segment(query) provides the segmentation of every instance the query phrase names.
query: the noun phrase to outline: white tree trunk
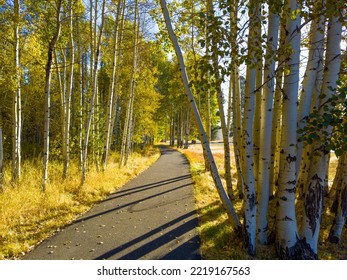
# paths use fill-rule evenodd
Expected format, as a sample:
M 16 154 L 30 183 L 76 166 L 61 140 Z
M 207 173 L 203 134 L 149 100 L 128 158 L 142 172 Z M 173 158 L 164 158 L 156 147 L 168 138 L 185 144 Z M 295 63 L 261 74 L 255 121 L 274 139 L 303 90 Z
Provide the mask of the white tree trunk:
M 14 0 L 14 41 L 15 49 L 14 53 L 15 59 L 15 91 L 13 101 L 13 181 L 17 181 L 20 179 L 21 169 L 21 116 L 21 74 L 20 67 L 19 44 L 19 32 L 20 10 L 20 0 Z
M 51 70 L 53 59 L 53 53 L 57 42 L 59 38 L 61 29 L 60 12 L 62 4 L 62 0 L 58 0 L 56 10 L 56 28 L 55 33 L 52 39 L 49 44 L 47 61 L 45 71 L 45 108 L 44 131 L 44 140 L 43 159 L 43 163 L 42 186 L 41 187 L 44 192 L 46 189 L 46 185 L 48 177 L 49 150 L 49 146 L 50 120 L 50 104 Z
M 267 217 L 269 196 L 270 196 L 270 178 L 271 156 L 271 137 L 272 127 L 274 90 L 275 72 L 275 56 L 278 44 L 280 16 L 277 11 L 271 11 L 274 7 L 270 7 L 269 24 L 268 29 L 267 48 L 264 73 L 265 85 L 263 91 L 263 96 L 261 104 L 261 123 L 260 127 L 259 156 L 258 194 L 258 212 L 257 225 L 258 239 L 261 244 L 267 244 L 267 235 L 268 221 Z
M 311 162 L 312 146 L 311 144 L 306 143 L 303 150 L 301 154 L 301 161 L 298 177 L 297 187 L 299 195 L 302 196 L 306 192 L 307 186 L 307 180 Z M 323 75 L 323 62 L 321 62 L 316 69 L 317 72 L 315 84 L 313 92 L 311 104 L 310 113 L 318 109 L 319 103 L 319 97 L 321 90 Z
M 306 119 L 309 115 L 313 98 L 313 95 L 316 83 L 318 71 L 321 67 L 322 61 L 323 61 L 324 47 L 325 21 L 325 17 L 323 13 L 322 15 L 316 17 L 311 23 L 310 34 L 309 51 L 308 60 L 302 86 L 299 103 L 298 128 L 299 130 L 305 128 Z M 298 177 L 302 158 L 302 155 L 304 147 L 304 143 L 302 141 L 298 142 L 297 154 L 296 171 Z M 314 3 L 314 14 L 317 14 L 326 8 L 325 5 L 325 1 L 318 1 Z
M 302 235 L 314 253 L 317 254 L 317 250 L 321 221 L 321 216 L 323 199 L 324 183 L 327 174 L 330 150 L 326 150 L 326 144 L 316 140 L 312 145 L 312 156 L 304 202 L 304 213 L 302 229 Z M 325 113 L 324 107 L 328 106 L 328 110 L 333 107 L 329 103 L 325 104 L 334 94 L 336 90 L 338 77 L 340 69 L 341 57 L 340 59 L 341 51 L 340 43 L 342 36 L 342 24 L 338 17 L 332 17 L 329 21 L 327 37 L 327 48 L 325 58 L 325 62 L 322 87 L 321 93 L 324 94 L 324 98 L 320 98 L 320 107 L 318 112 L 321 116 Z M 327 133 L 328 137 L 331 137 L 332 127 L 329 126 L 318 131 L 319 136 L 324 140 L 324 133 Z
M 189 139 L 191 123 L 191 119 L 190 114 L 191 116 L 190 108 L 191 107 L 187 106 L 186 113 L 186 117 L 185 134 L 185 138 L 184 149 L 188 149 L 189 145 Z
M 241 154 L 244 152 L 241 152 L 242 147 L 241 144 L 242 120 L 241 113 L 241 95 L 240 91 L 239 70 L 238 54 L 237 39 L 237 34 L 238 30 L 237 27 L 238 1 L 239 0 L 235 0 L 230 2 L 230 13 L 231 37 L 231 45 L 233 45 L 232 51 L 231 72 L 230 77 L 229 96 L 232 92 L 231 101 L 232 119 L 232 123 L 233 147 L 238 179 L 237 184 L 237 189 L 239 193 L 239 197 L 242 198 L 244 192 L 243 188 L 244 184 L 241 165 Z
M 95 107 L 94 105 L 97 93 L 97 76 L 99 57 L 100 49 L 101 45 L 102 35 L 104 25 L 105 11 L 105 5 L 106 0 L 103 0 L 102 4 L 101 25 L 100 23 L 99 33 L 98 37 L 94 63 L 93 68 L 93 73 L 92 78 L 93 76 L 92 82 L 93 80 L 92 87 L 92 97 L 90 103 L 90 107 L 88 115 L 87 123 L 86 127 L 85 136 L 83 147 L 83 156 L 82 173 L 81 184 L 83 185 L 86 179 L 87 167 L 87 158 L 89 138 L 91 126 L 91 124 L 93 117 Z
M 233 94 L 232 98 L 233 108 L 233 120 L 232 124 L 233 128 L 233 138 L 234 154 L 237 171 L 237 175 L 238 180 L 237 184 L 237 188 L 239 192 L 239 197 L 242 198 L 244 191 L 244 183 L 241 165 L 241 137 L 240 135 L 242 130 L 241 113 L 241 100 L 240 91 L 238 66 L 236 64 L 231 75 Z
M 260 4 L 255 1 L 250 1 L 249 6 L 250 27 L 248 41 L 248 59 L 246 77 L 245 93 L 244 116 L 242 126 L 242 146 L 243 150 L 242 159 L 242 172 L 244 180 L 244 237 L 247 250 L 250 255 L 255 255 L 256 243 L 256 215 L 257 209 L 256 202 L 257 202 L 255 186 L 256 186 L 254 172 L 253 133 L 253 129 L 255 106 L 256 82 L 256 76 L 257 70 L 255 67 L 257 64 L 257 47 L 255 43 L 260 35 L 258 32 L 260 23 Z
M 279 69 L 276 75 L 276 81 L 274 98 L 273 111 L 273 115 L 271 133 L 271 157 L 270 178 L 269 195 L 271 199 L 273 197 L 276 190 L 276 186 L 278 185 L 280 153 L 281 124 L 282 122 L 282 97 L 283 75 L 283 71 Z
M 78 34 L 79 34 L 78 39 L 77 45 L 78 47 L 78 59 L 77 57 L 78 63 L 78 80 L 79 102 L 78 112 L 79 130 L 78 141 L 79 147 L 79 167 L 81 171 L 82 169 L 83 155 L 83 123 L 84 125 L 83 116 L 84 92 L 84 88 L 83 61 L 83 56 L 82 51 L 80 25 L 79 21 L 77 22 Z
M 70 67 L 69 70 L 69 74 L 67 82 L 66 95 L 64 99 L 65 103 L 64 105 L 65 109 L 64 120 L 64 141 L 63 143 L 64 147 L 63 152 L 64 150 L 63 159 L 64 157 L 63 170 L 63 178 L 66 178 L 68 174 L 69 163 L 70 157 L 70 132 L 71 110 L 71 98 L 73 89 L 74 77 L 74 49 L 73 26 L 73 3 L 71 0 L 69 10 L 69 33 L 70 38 L 69 45 L 69 55 L 70 53 L 69 62 Z
M 301 19 L 299 15 L 293 18 L 293 13 L 299 9 L 298 5 L 296 0 L 290 0 L 286 7 L 288 11 L 286 15 L 286 28 L 287 34 L 285 43 L 293 50 L 286 62 L 286 66 L 291 72 L 284 77 L 282 120 L 280 161 L 279 172 L 279 183 L 277 195 L 276 228 L 276 246 L 277 252 L 280 257 L 285 259 L 289 258 L 297 258 L 300 254 L 296 248 L 299 245 L 296 219 L 295 204 L 296 180 L 296 148 L 297 138 L 296 134 L 297 124 L 297 104 L 298 98 L 299 76 L 300 46 L 300 29 Z
M 235 211 L 235 210 L 225 191 L 219 175 L 218 170 L 211 151 L 206 135 L 201 119 L 199 112 L 196 105 L 195 100 L 190 88 L 185 65 L 182 53 L 177 41 L 177 39 L 173 31 L 169 14 L 166 4 L 166 0 L 161 0 L 160 2 L 166 25 L 169 35 L 171 41 L 174 47 L 176 54 L 180 67 L 181 75 L 185 90 L 185 92 L 191 104 L 195 119 L 197 123 L 202 141 L 202 145 L 207 154 L 212 176 L 221 199 L 224 206 L 231 220 L 232 225 L 234 229 L 238 232 L 240 232 L 241 226 L 239 218 Z

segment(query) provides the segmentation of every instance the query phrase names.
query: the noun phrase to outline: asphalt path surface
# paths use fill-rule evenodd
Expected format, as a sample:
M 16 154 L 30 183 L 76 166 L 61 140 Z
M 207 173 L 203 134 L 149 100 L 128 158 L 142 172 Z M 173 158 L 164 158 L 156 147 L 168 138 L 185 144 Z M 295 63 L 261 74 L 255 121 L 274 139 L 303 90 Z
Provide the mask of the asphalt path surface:
M 199 242 L 199 238 L 196 230 L 198 220 L 194 205 L 193 190 L 193 184 L 189 170 L 189 164 L 186 158 L 180 153 L 172 149 L 161 147 L 161 156 L 153 165 L 119 190 L 108 197 L 74 222 L 44 241 L 21 259 L 42 260 L 62 260 L 81 259 L 90 260 L 113 259 L 125 259 L 129 260 L 144 259 L 156 260 L 160 259 L 173 260 L 201 259 Z

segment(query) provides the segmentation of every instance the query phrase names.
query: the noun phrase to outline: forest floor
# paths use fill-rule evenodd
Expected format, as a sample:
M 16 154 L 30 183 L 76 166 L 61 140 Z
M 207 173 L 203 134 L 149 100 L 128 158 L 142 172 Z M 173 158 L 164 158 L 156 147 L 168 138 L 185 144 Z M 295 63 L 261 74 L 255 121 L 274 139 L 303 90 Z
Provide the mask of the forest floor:
M 276 253 L 273 245 L 261 246 L 257 246 L 257 253 L 256 257 L 251 257 L 246 254 L 241 241 L 233 232 L 216 190 L 211 176 L 205 170 L 201 144 L 191 144 L 188 149 L 179 150 L 186 155 L 190 162 L 191 170 L 195 186 L 195 196 L 199 217 L 199 225 L 198 229 L 201 240 L 201 254 L 204 259 L 277 259 Z M 330 210 L 332 199 L 325 197 L 325 206 L 323 216 L 318 252 L 319 259 L 326 260 L 332 259 L 339 260 L 347 260 L 347 229 L 345 227 L 340 244 L 331 244 L 327 239 L 334 215 Z M 211 149 L 214 155 L 217 166 L 223 181 L 224 171 L 224 151 L 222 142 L 211 142 Z M 329 184 L 331 184 L 335 174 L 337 163 L 337 159 L 333 153 L 331 157 L 329 175 Z M 269 227 L 270 233 L 273 226 L 274 217 L 275 211 L 275 201 L 274 199 L 269 202 Z M 235 188 L 237 180 L 235 161 L 232 151 L 231 153 L 231 164 L 233 179 L 233 187 Z M 240 217 L 242 217 L 242 202 L 236 194 L 233 204 Z M 303 211 L 301 202 L 298 198 L 297 205 L 297 217 L 299 222 Z M 230 150 L 233 151 L 232 145 Z

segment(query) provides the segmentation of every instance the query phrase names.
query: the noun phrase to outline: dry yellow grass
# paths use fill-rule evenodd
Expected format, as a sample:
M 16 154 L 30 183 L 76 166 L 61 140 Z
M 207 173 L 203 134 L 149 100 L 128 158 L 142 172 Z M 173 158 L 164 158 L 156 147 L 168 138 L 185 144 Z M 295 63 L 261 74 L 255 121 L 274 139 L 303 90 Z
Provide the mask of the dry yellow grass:
M 254 258 L 248 256 L 242 246 L 242 240 L 233 233 L 225 211 L 219 198 L 212 179 L 209 172 L 205 172 L 201 146 L 197 144 L 190 146 L 188 150 L 180 150 L 186 155 L 190 162 L 192 175 L 195 185 L 195 195 L 200 224 L 198 229 L 201 240 L 201 248 L 202 254 L 205 259 L 276 259 L 277 257 L 273 246 L 257 246 L 257 256 Z M 320 259 L 326 260 L 331 259 L 347 259 L 347 230 L 344 230 L 341 243 L 339 244 L 332 244 L 326 241 L 332 221 L 333 215 L 327 206 L 324 211 L 318 255 Z M 222 177 L 224 175 L 223 166 L 223 153 L 221 150 L 221 145 L 212 144 L 211 147 L 215 157 L 216 163 Z M 269 225 L 271 230 L 275 209 L 275 200 L 271 200 L 269 207 Z M 332 155 L 329 173 L 329 179 L 332 180 L 336 169 L 336 157 Z M 236 197 L 233 203 L 235 208 L 242 220 L 242 201 Z M 232 174 L 236 174 L 234 159 L 232 155 Z M 234 175 L 233 182 L 233 186 L 236 187 L 236 175 Z M 327 198 L 326 205 L 331 205 L 331 201 Z M 298 213 L 302 210 L 298 208 Z
M 9 259 L 18 257 L 35 245 L 72 221 L 89 209 L 93 205 L 104 198 L 110 193 L 118 189 L 152 164 L 159 156 L 159 151 L 156 149 L 151 149 L 141 154 L 135 153 L 131 156 L 128 166 L 120 168 L 115 160 L 116 154 L 110 158 L 110 162 L 105 172 L 97 172 L 93 167 L 89 172 L 85 185 L 80 186 L 80 172 L 78 171 L 77 164 L 71 163 L 69 177 L 64 180 L 61 179 L 62 169 L 61 164 L 51 162 L 49 171 L 50 179 L 45 193 L 40 191 L 41 175 L 40 162 L 33 161 L 24 163 L 22 170 L 23 177 L 20 183 L 16 185 L 5 184 L 3 191 L 0 194 L 0 259 Z M 10 182 L 10 175 L 8 171 L 5 175 L 6 182 Z

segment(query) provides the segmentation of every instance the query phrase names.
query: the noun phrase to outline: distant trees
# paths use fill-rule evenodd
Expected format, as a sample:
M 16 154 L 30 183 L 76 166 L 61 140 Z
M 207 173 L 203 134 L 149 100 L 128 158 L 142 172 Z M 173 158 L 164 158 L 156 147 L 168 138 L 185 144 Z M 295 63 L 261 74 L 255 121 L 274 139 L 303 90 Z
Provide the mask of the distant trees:
M 21 158 L 28 159 L 39 157 L 43 159 L 42 182 L 43 191 L 49 183 L 49 171 L 50 161 L 59 161 L 62 165 L 62 178 L 69 176 L 69 162 L 78 160 L 81 171 L 81 184 L 85 181 L 90 164 L 107 169 L 108 156 L 111 150 L 120 151 L 129 93 L 130 84 L 133 84 L 132 115 L 132 125 L 127 136 L 127 158 L 136 146 L 140 147 L 146 143 L 152 143 L 156 133 L 154 114 L 159 105 L 160 96 L 158 90 L 159 76 L 158 63 L 167 63 L 161 47 L 146 35 L 145 23 L 149 18 L 147 11 L 148 5 L 139 2 L 137 16 L 134 16 L 134 3 L 122 0 L 118 1 L 83 1 L 79 0 L 57 1 L 16 1 L 0 2 L 1 7 L 0 18 L 2 25 L 0 42 L 1 46 L 0 56 L 1 68 L 0 83 L 1 87 L 0 102 L 0 126 L 3 132 L 3 145 L 4 165 L 11 159 L 13 181 L 20 183 Z M 137 68 L 132 75 L 130 69 L 135 61 Z M 136 60 L 132 59 L 133 49 L 136 49 Z

